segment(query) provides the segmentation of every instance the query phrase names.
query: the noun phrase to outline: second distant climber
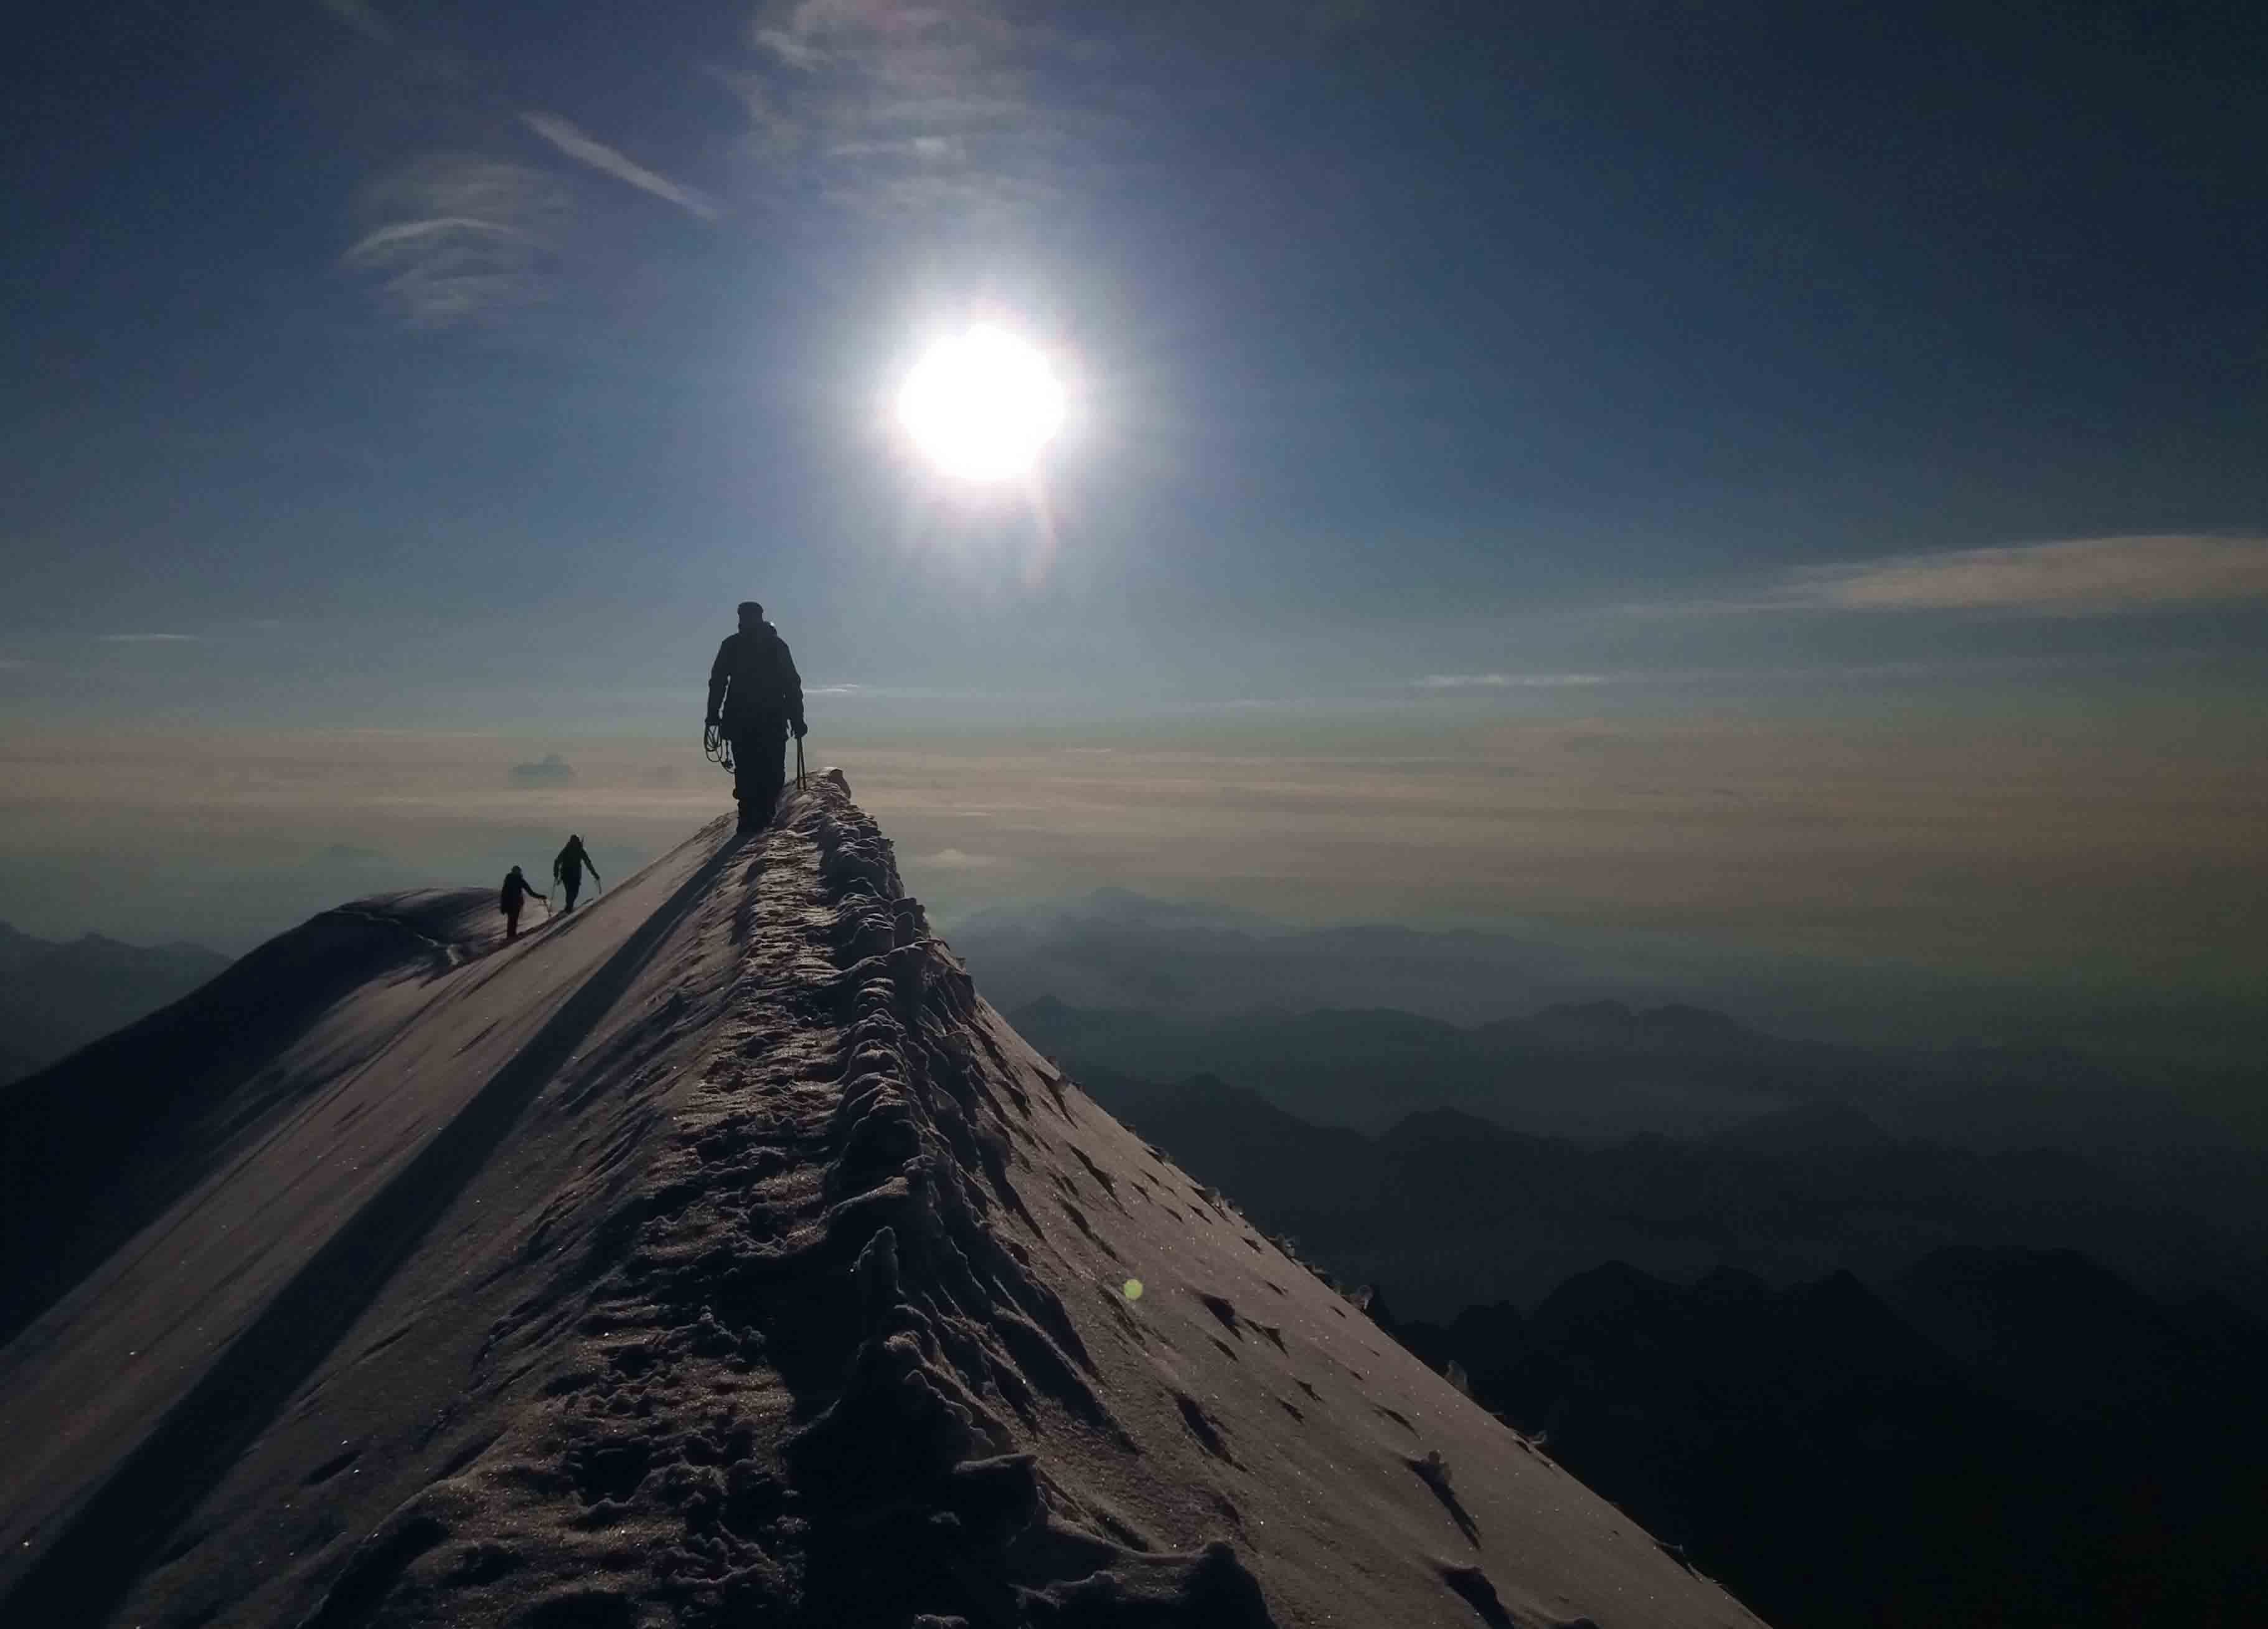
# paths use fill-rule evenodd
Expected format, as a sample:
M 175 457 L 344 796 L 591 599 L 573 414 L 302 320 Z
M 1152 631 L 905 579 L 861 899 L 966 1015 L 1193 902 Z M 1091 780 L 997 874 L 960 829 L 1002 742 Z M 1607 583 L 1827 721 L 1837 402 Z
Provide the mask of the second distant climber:
M 548 896 L 538 892 L 525 877 L 519 866 L 512 866 L 500 888 L 499 906 L 505 918 L 507 928 L 506 940 L 517 940 L 519 916 L 529 896 L 544 900 L 548 906 Z
M 723 639 L 711 672 L 705 727 L 720 730 L 732 744 L 740 831 L 759 829 L 770 822 L 784 782 L 784 742 L 791 732 L 799 740 L 806 733 L 801 682 L 787 645 L 763 615 L 761 604 L 747 601 L 738 606 L 739 630 Z
M 564 891 L 564 910 L 571 913 L 574 910 L 583 873 L 586 867 L 593 882 L 600 881 L 597 867 L 590 858 L 578 834 L 571 834 L 567 844 L 555 859 L 553 875 Z

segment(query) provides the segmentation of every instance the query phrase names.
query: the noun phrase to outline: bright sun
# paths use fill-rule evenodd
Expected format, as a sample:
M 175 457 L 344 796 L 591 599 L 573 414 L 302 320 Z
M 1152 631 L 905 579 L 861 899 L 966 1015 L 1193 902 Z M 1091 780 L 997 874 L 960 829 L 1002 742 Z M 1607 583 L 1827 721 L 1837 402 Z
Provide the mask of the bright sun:
M 1042 354 L 1030 344 L 997 328 L 979 326 L 933 347 L 910 372 L 898 398 L 899 418 L 918 448 L 944 473 L 970 481 L 999 480 L 1025 474 L 1060 427 L 1064 415 L 1064 394 Z

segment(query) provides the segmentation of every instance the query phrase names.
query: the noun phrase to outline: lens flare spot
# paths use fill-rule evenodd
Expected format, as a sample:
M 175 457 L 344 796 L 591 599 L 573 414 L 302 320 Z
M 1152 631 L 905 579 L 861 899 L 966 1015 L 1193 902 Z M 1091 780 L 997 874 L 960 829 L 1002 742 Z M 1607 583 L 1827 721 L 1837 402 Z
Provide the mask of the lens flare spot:
M 1129 1301 L 1138 1301 L 1144 1294 L 1145 1287 L 1141 1280 L 1136 1278 L 1129 1278 L 1123 1286 L 1123 1293 Z

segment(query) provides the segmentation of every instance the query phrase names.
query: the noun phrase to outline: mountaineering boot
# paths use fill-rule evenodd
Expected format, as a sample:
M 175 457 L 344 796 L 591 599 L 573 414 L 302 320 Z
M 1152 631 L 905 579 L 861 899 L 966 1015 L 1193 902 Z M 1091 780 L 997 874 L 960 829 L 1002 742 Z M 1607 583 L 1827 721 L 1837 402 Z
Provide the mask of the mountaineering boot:
M 741 801 L 738 806 L 737 832 L 743 835 L 760 829 L 763 822 L 754 806 L 747 801 Z

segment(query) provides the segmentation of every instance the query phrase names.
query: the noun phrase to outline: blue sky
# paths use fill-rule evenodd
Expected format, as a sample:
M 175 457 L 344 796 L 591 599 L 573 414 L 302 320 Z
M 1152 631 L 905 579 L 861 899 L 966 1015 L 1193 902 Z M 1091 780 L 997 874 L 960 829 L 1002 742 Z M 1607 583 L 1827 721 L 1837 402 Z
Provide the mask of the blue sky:
M 2268 173 L 2257 161 L 2268 30 L 2255 6 L 1388 5 L 1313 0 L 1132 7 L 963 0 L 475 8 L 315 0 L 185 12 L 129 4 L 52 14 L 10 55 L 6 315 L 0 319 L 0 726 L 44 765 L 54 742 L 146 732 L 256 757 L 276 731 L 491 731 L 499 766 L 593 734 L 666 742 L 696 728 L 706 658 L 744 595 L 770 605 L 814 688 L 813 725 L 854 767 L 859 743 L 947 731 L 1243 729 L 1261 762 L 1303 730 L 1364 741 L 1529 724 L 1782 729 L 1793 763 L 1822 725 L 1883 752 L 1918 718 L 1967 733 L 1972 763 L 2049 737 L 2111 785 L 2176 739 L 2201 775 L 2257 748 L 2268 649 Z M 1073 409 L 1032 494 L 972 496 L 930 477 L 890 430 L 888 395 L 928 336 L 980 316 L 1012 323 L 1055 357 Z M 75 816 L 19 791 L 0 852 L 0 911 L 68 914 L 53 844 Z M 2255 790 L 2220 787 L 2210 820 L 2242 822 Z M 1229 872 L 1173 878 L 1182 892 L 1238 892 Z

